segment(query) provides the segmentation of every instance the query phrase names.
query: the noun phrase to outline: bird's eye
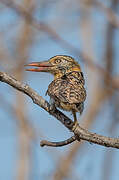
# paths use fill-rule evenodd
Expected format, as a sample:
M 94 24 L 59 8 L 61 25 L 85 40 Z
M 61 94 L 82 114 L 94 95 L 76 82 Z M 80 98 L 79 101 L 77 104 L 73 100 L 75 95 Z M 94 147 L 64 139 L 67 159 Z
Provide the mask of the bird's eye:
M 53 62 L 56 64 L 61 63 L 61 59 L 57 59 Z

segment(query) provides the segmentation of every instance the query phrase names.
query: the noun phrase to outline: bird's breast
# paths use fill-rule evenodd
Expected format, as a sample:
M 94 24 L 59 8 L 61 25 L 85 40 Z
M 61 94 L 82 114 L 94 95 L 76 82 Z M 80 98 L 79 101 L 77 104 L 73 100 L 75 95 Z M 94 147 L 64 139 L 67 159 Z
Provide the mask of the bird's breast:
M 50 97 L 54 99 L 55 105 L 56 106 L 64 110 L 69 111 L 75 110 L 76 111 L 82 112 L 83 102 L 85 101 L 86 97 L 86 91 L 84 87 L 84 83 L 85 85 L 83 74 L 82 76 L 81 72 L 73 72 L 68 74 L 67 74 L 62 77 L 63 78 L 58 78 L 51 82 L 51 83 L 48 87 L 48 88 L 47 92 Z

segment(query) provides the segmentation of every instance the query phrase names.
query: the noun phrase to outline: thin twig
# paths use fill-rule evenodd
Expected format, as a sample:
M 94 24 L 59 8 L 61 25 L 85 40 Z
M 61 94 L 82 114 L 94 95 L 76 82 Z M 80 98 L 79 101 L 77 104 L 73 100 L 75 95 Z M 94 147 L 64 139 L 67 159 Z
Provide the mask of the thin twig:
M 78 125 L 74 128 L 74 124 L 72 120 L 70 119 L 60 111 L 56 109 L 51 110 L 50 105 L 49 103 L 40 96 L 31 88 L 27 85 L 20 82 L 14 78 L 10 76 L 6 73 L 2 72 L 0 72 L 0 81 L 4 82 L 8 84 L 18 90 L 28 95 L 33 101 L 33 102 L 41 107 L 51 114 L 51 115 L 55 117 L 66 127 L 71 131 L 73 132 L 76 137 L 76 138 L 79 142 L 79 139 L 85 140 L 93 143 L 108 147 L 118 148 L 119 150 L 119 138 L 114 138 L 106 137 L 101 135 L 95 134 L 97 133 L 92 133 L 87 130 L 83 128 Z
M 46 140 L 42 140 L 40 143 L 41 148 L 42 147 L 46 146 L 59 147 L 64 146 L 70 144 L 76 140 L 76 138 L 77 137 L 73 136 L 72 137 L 67 139 L 67 140 L 59 142 L 51 142 Z

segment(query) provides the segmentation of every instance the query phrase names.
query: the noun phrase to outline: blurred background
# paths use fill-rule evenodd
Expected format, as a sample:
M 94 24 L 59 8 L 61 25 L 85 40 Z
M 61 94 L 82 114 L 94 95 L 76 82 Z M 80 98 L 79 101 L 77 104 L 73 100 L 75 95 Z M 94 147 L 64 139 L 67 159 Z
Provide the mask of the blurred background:
M 55 55 L 69 55 L 75 58 L 80 64 L 84 73 L 86 83 L 87 97 L 85 104 L 85 109 L 82 116 L 78 116 L 80 124 L 91 131 L 107 136 L 114 137 L 119 137 L 119 89 L 116 89 L 113 82 L 119 83 L 119 8 L 119 1 L 117 0 L 61 0 L 0 0 L 0 71 L 6 72 L 23 82 L 28 84 L 49 102 L 49 97 L 45 96 L 46 91 L 49 83 L 53 80 L 52 76 L 46 73 L 41 73 L 25 72 L 24 64 L 29 62 L 46 60 Z M 0 180 L 82 180 L 119 180 L 119 150 L 101 146 L 82 141 L 58 148 L 48 147 L 40 148 L 40 140 L 60 141 L 70 137 L 73 134 L 67 130 L 61 123 L 51 116 L 41 108 L 34 104 L 30 98 L 14 89 L 5 83 L 0 82 L 0 173 Z M 71 118 L 71 113 L 63 112 Z M 113 77 L 114 82 L 110 80 L 109 75 Z

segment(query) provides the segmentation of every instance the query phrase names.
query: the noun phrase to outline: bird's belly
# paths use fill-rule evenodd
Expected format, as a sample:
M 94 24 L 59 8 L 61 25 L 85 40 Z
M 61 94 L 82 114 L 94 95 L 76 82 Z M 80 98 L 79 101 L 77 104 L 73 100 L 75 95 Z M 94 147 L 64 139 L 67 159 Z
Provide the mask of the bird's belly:
M 72 104 L 60 102 L 58 106 L 60 108 L 66 111 L 72 111 L 73 108 L 74 110 L 74 105 Z
M 55 106 L 60 108 L 61 109 L 65 110 L 66 111 L 71 111 L 80 112 L 78 113 L 82 114 L 84 107 L 84 103 L 82 103 L 72 104 L 63 102 L 55 101 Z

